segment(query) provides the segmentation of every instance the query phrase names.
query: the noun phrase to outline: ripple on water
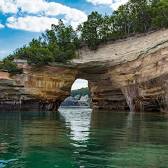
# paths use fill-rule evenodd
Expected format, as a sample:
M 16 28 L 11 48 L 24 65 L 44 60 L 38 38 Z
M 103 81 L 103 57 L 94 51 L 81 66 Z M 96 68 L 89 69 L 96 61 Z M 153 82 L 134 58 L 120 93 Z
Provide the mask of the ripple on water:
M 40 113 L 34 112 L 24 113 L 26 112 L 19 113 L 15 112 L 11 113 L 6 112 L 5 114 L 0 112 L 0 160 L 7 161 L 14 157 L 19 159 L 8 165 L 0 162 L 6 168 L 50 168 L 54 167 L 65 168 L 132 168 L 149 168 L 153 167 L 158 168 L 168 168 L 168 118 L 162 115 L 142 114 L 115 113 L 105 112 L 92 112 L 88 109 L 61 109 L 60 113 Z

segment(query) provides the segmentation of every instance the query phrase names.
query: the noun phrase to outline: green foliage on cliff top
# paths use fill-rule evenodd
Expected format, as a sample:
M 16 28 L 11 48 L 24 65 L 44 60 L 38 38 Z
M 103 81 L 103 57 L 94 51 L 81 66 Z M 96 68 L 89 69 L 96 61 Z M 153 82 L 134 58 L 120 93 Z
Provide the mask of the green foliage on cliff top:
M 137 33 L 143 33 L 168 27 L 168 0 L 131 0 L 126 4 L 120 6 L 118 10 L 113 12 L 112 16 L 104 16 L 96 12 L 92 12 L 88 17 L 87 21 L 78 26 L 78 28 L 76 31 L 70 26 L 65 26 L 61 19 L 58 25 L 52 25 L 51 30 L 47 30 L 42 36 L 37 39 L 33 39 L 29 44 L 18 49 L 11 55 L 7 57 L 8 61 L 12 61 L 12 59 L 16 58 L 23 59 L 27 59 L 30 64 L 42 65 L 46 65 L 51 62 L 58 62 L 65 63 L 72 59 L 76 57 L 76 51 L 82 44 L 88 45 L 89 48 L 95 50 L 99 44 L 104 43 L 110 40 L 115 40 L 128 37 Z M 12 68 L 14 66 L 10 63 Z
M 88 16 L 88 20 L 79 26 L 79 31 L 80 29 L 81 35 L 80 40 L 82 41 L 89 46 L 90 49 L 96 49 L 100 43 L 109 41 L 110 40 L 115 40 L 127 37 L 137 33 L 143 33 L 168 27 L 168 0 L 130 0 L 129 2 L 124 5 L 122 5 L 117 9 L 119 10 L 112 12 L 114 13 L 110 16 L 104 16 L 96 12 L 92 12 L 91 15 Z
M 76 56 L 77 42 L 78 38 L 76 33 L 73 29 L 72 26 L 65 26 L 63 22 L 60 20 L 58 25 L 52 25 L 51 30 L 47 30 L 46 32 L 42 34 L 42 36 L 37 39 L 33 39 L 29 44 L 23 47 L 18 49 L 10 56 L 8 57 L 12 57 L 14 56 L 15 58 L 24 59 L 28 60 L 28 63 L 32 64 L 41 65 L 46 65 L 50 62 L 60 62 L 65 63 L 69 60 L 70 60 Z
M 81 97 L 82 96 L 86 96 L 86 95 L 90 96 L 89 88 L 87 87 L 88 88 L 83 88 L 75 90 L 72 90 L 71 92 L 71 96 L 74 97 L 79 95 Z
M 3 71 L 4 70 L 9 72 L 10 73 L 16 74 L 21 73 L 22 73 L 22 69 L 18 68 L 16 64 L 10 60 L 8 59 L 4 59 L 3 62 L 0 63 L 0 70 Z

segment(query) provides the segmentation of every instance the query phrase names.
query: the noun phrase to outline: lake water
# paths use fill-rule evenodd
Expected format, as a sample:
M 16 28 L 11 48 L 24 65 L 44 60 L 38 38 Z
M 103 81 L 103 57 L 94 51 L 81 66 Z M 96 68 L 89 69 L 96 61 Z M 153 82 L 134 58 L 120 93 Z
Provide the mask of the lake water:
M 93 112 L 89 109 L 62 109 L 57 113 L 47 112 L 0 112 L 0 168 L 4 167 L 7 168 L 168 168 L 168 115 L 163 114 L 151 113 L 142 114 L 126 113 L 98 112 Z

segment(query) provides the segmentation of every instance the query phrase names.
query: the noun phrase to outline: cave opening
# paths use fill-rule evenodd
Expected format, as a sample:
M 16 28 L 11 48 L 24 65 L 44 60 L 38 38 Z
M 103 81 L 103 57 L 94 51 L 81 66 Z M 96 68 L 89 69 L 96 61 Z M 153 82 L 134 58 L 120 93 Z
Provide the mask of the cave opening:
M 71 92 L 69 97 L 67 97 L 61 105 L 63 107 L 89 107 L 90 109 L 91 105 L 91 101 L 89 88 L 88 84 L 88 80 L 82 79 L 81 80 L 80 78 L 75 80 L 71 87 Z

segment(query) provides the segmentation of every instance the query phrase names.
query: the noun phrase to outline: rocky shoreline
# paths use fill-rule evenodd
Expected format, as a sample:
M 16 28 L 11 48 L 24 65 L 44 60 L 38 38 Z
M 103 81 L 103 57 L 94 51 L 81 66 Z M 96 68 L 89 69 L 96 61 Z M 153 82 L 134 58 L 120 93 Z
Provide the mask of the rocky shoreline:
M 111 111 L 124 111 L 128 110 L 137 112 L 144 111 L 159 111 L 168 112 L 168 40 L 168 29 L 164 29 L 144 36 L 130 38 L 110 44 L 101 46 L 95 51 L 91 51 L 87 48 L 82 48 L 79 52 L 79 58 L 72 61 L 71 66 L 61 65 L 52 65 L 39 67 L 27 65 L 24 65 L 23 72 L 22 74 L 13 75 L 7 72 L 0 72 L 0 96 L 1 108 L 5 107 L 15 107 L 15 102 L 20 102 L 23 108 L 25 101 L 30 102 L 36 101 L 41 110 L 41 108 L 57 111 L 62 102 L 68 97 L 70 96 L 71 88 L 74 81 L 79 78 L 88 80 L 91 97 L 91 105 L 93 109 L 99 109 Z M 19 103 L 16 103 L 16 107 L 20 107 Z M 34 106 L 31 102 L 29 106 Z M 11 104 L 6 103 L 10 100 Z

